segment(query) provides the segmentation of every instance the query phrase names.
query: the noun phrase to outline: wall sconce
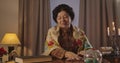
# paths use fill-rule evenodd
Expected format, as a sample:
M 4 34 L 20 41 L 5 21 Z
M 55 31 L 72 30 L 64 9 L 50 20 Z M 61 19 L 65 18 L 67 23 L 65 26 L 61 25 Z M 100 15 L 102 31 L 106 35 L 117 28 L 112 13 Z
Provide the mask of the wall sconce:
M 21 44 L 16 34 L 14 33 L 6 33 L 3 38 L 0 44 L 5 45 L 9 46 L 8 47 L 8 54 L 10 54 L 15 48 L 15 47 L 20 45 Z

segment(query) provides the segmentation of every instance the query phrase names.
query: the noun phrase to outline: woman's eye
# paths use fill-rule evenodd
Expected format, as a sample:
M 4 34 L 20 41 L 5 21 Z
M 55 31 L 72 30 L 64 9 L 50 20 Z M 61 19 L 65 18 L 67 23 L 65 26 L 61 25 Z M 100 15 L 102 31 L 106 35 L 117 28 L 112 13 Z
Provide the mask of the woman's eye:
M 60 20 L 62 18 L 59 17 L 56 19 Z
M 60 17 L 57 17 L 57 20 L 59 20 L 68 18 L 68 16 L 64 16 Z
M 68 18 L 68 16 L 64 16 L 64 18 Z

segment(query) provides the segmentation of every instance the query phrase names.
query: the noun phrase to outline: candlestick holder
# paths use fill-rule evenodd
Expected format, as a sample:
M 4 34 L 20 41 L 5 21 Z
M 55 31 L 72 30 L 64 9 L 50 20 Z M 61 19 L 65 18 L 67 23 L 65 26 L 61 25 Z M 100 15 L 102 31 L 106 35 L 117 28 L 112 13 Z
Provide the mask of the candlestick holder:
M 112 46 L 113 50 L 111 54 L 116 56 L 120 56 L 119 42 L 120 31 L 120 27 L 119 29 L 116 24 L 116 20 L 112 22 L 112 25 L 110 25 L 111 27 L 108 26 L 107 28 L 108 40 L 109 43 L 107 44 L 110 44 Z
M 120 51 L 117 41 L 118 43 L 118 36 L 116 35 L 112 35 L 110 39 L 110 42 L 111 40 L 113 50 L 111 54 L 115 56 L 119 56 L 120 55 Z

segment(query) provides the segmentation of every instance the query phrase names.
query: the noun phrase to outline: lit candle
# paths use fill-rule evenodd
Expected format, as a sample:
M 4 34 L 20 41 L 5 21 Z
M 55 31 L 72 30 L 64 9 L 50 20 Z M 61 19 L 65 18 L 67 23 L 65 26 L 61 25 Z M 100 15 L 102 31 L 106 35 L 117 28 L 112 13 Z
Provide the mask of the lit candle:
M 113 28 L 113 31 L 115 31 L 115 25 Z
M 112 23 L 112 26 L 114 26 L 114 20 Z
M 110 35 L 110 31 L 108 26 L 107 28 L 107 32 L 108 36 Z
M 115 24 L 116 23 L 112 22 L 113 31 L 115 31 Z
M 118 35 L 120 35 L 120 28 L 118 28 Z

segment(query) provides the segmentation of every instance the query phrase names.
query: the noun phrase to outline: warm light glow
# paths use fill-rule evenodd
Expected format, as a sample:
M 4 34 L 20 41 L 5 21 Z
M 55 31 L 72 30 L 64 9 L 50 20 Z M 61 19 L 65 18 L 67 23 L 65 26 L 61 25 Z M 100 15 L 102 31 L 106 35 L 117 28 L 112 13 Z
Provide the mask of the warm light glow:
M 118 28 L 118 35 L 120 35 L 120 28 Z
M 114 24 L 114 20 L 112 23 L 112 26 L 114 26 L 115 22 Z
M 19 45 L 20 43 L 20 42 L 16 34 L 14 33 L 6 33 L 3 38 L 0 44 L 13 45 Z
M 112 22 L 113 31 L 115 31 L 115 24 L 116 23 Z
M 107 32 L 108 36 L 110 35 L 110 31 L 108 26 L 107 28 Z

